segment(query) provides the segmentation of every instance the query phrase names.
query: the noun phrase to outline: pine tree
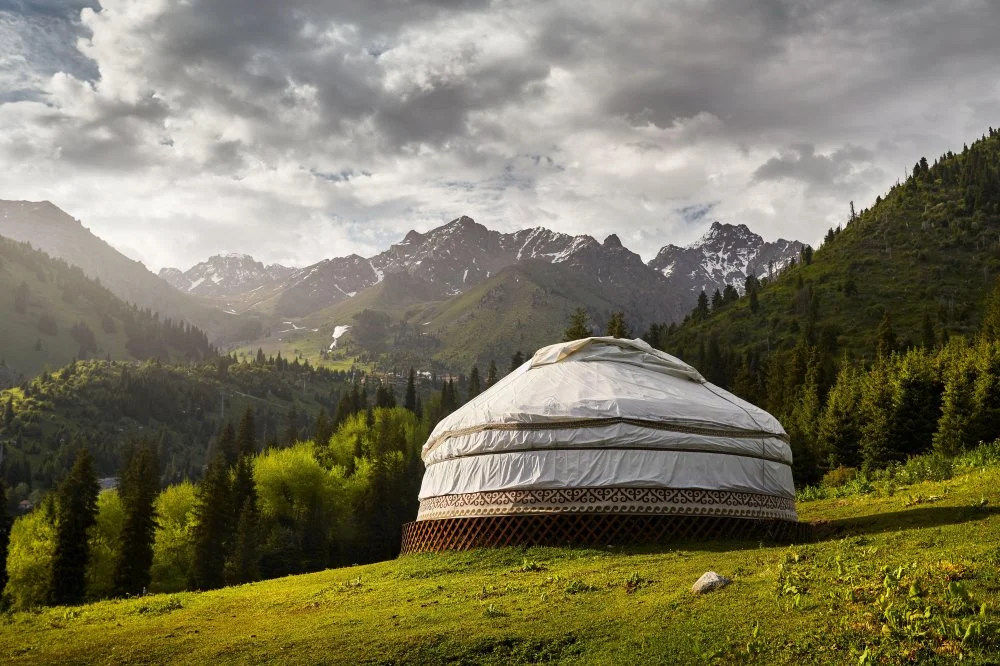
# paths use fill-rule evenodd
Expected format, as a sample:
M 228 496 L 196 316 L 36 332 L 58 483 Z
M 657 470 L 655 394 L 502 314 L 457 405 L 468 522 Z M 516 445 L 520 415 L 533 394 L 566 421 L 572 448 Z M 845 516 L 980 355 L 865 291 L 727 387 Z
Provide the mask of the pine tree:
M 891 319 L 888 313 L 885 313 L 880 323 L 876 333 L 876 357 L 887 357 L 895 351 L 896 347 L 896 336 L 892 326 Z
M 254 414 L 252 409 L 248 406 L 244 412 L 239 425 L 235 439 L 235 447 L 237 456 L 243 456 L 256 453 L 258 449 L 256 435 L 256 427 Z
M 298 420 L 298 413 L 293 405 L 287 416 L 286 422 L 286 426 L 283 438 L 283 446 L 290 447 L 299 441 Z
M 752 313 L 756 313 L 759 308 L 759 303 L 756 289 L 749 292 L 749 307 Z
M 325 409 L 322 409 L 316 421 L 314 433 L 314 440 L 316 444 L 323 447 L 327 446 L 334 433 L 334 428 L 328 417 Z
M 704 320 L 709 315 L 709 300 L 707 295 L 703 289 L 698 297 L 697 304 L 693 312 L 693 318 L 697 321 Z
M 520 351 L 518 351 L 513 354 L 511 361 L 510 370 L 512 372 L 522 365 L 525 361 L 525 355 Z
M 1000 340 L 1000 278 L 997 278 L 993 288 L 990 293 L 986 301 L 986 306 L 980 330 L 980 335 L 985 339 L 989 341 L 996 341 Z
M 608 323 L 607 330 L 607 335 L 616 338 L 630 338 L 630 333 L 626 324 L 623 311 L 618 311 L 613 313 Z
M 417 400 L 415 383 L 416 377 L 415 370 L 411 367 L 409 372 L 404 399 L 404 407 L 411 412 L 416 412 L 416 404 Z
M 217 441 L 217 450 L 222 454 L 225 461 L 228 466 L 233 466 L 238 458 L 239 453 L 237 449 L 236 434 L 231 422 L 227 421 L 220 434 Z
M 491 359 L 488 368 L 488 373 L 487 377 L 486 388 L 489 388 L 496 384 L 498 380 L 498 369 L 495 361 Z
M 253 463 L 250 456 L 245 456 L 237 463 L 232 486 L 232 504 L 236 529 L 225 567 L 225 577 L 228 584 L 237 584 L 254 581 L 259 577 L 258 564 L 259 559 L 258 538 L 259 513 L 258 506 L 258 499 L 253 472 Z
M 593 333 L 589 323 L 589 316 L 587 312 L 584 308 L 578 308 L 571 314 L 570 326 L 564 331 L 563 341 L 571 341 L 584 338 L 591 337 Z
M 711 308 L 712 312 L 716 312 L 721 309 L 724 303 L 722 294 L 718 288 L 716 288 L 711 298 Z
M 0 477 L 0 591 L 5 589 L 8 579 L 7 560 L 9 546 L 10 536 L 13 520 L 7 513 L 7 505 L 8 499 L 6 482 Z M 0 607 L 4 606 L 0 601 Z
M 118 490 L 124 508 L 124 518 L 119 540 L 118 558 L 115 563 L 114 578 L 115 591 L 119 596 L 142 594 L 150 582 L 150 571 L 153 560 L 153 543 L 156 525 L 154 504 L 159 491 L 159 462 L 154 447 L 145 440 L 129 447 L 124 458 L 124 469 Z
M 468 388 L 468 399 L 470 401 L 478 395 L 481 391 L 479 371 L 477 366 L 474 365 L 470 373 Z
M 937 346 L 937 341 L 933 323 L 929 314 L 925 312 L 922 323 L 921 338 L 922 338 L 921 343 L 923 348 L 929 351 L 934 351 Z
M 85 593 L 85 574 L 89 558 L 88 530 L 95 524 L 97 512 L 97 498 L 100 491 L 93 465 L 93 460 L 88 449 L 82 448 L 77 455 L 72 468 L 56 492 L 57 513 L 55 550 L 52 563 L 51 591 L 53 602 L 57 604 L 73 604 L 83 602 Z
M 226 555 L 230 541 L 233 510 L 228 467 L 224 456 L 219 453 L 212 459 L 199 485 L 194 513 L 195 517 L 192 537 L 194 553 L 190 575 L 191 588 L 202 590 L 217 588 L 223 586 Z

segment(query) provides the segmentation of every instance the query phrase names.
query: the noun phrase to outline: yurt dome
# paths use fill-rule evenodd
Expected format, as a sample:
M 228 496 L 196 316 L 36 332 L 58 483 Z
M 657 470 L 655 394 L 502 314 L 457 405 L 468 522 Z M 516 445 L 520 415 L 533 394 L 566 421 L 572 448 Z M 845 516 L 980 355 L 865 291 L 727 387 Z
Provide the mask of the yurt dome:
M 548 346 L 489 389 L 439 422 L 421 451 L 425 467 L 417 521 L 404 528 L 404 551 L 518 543 L 521 536 L 538 543 L 585 537 L 600 541 L 612 533 L 642 539 L 636 530 L 655 530 L 660 538 L 680 525 L 689 536 L 713 518 L 746 528 L 796 522 L 790 448 L 783 426 L 767 412 L 706 381 L 693 367 L 638 340 L 597 337 Z M 683 521 L 632 521 L 625 531 L 614 517 L 676 517 Z

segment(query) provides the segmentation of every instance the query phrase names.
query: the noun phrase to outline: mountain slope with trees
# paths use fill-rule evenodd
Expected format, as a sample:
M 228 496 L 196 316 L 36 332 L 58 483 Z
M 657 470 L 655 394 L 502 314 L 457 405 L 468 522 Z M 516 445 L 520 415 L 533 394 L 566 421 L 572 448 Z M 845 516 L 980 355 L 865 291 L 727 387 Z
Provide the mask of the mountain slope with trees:
M 46 368 L 60 368 L 74 359 L 99 357 L 119 360 L 159 358 L 163 360 L 196 361 L 212 357 L 216 353 L 204 332 L 187 324 L 165 320 L 147 310 L 141 310 L 123 302 L 98 282 L 87 278 L 80 269 L 21 243 L 0 237 L 0 353 L 5 371 L 0 371 L 0 389 L 19 383 L 21 376 L 32 377 Z
M 751 276 L 745 283 L 746 294 L 704 294 L 683 324 L 652 326 L 644 335 L 649 341 L 696 364 L 708 378 L 765 407 L 781 419 L 792 436 L 799 481 L 816 481 L 819 475 L 840 465 L 877 467 L 932 448 L 948 455 L 988 435 L 976 425 L 992 418 L 996 360 L 1000 353 L 989 323 L 1000 314 L 1000 289 L 990 298 L 1000 272 L 1000 131 L 994 129 L 958 154 L 949 152 L 930 163 L 921 157 L 908 178 L 867 209 L 856 211 L 852 202 L 845 226 L 830 230 L 819 250 L 803 247 L 799 260 L 773 278 Z

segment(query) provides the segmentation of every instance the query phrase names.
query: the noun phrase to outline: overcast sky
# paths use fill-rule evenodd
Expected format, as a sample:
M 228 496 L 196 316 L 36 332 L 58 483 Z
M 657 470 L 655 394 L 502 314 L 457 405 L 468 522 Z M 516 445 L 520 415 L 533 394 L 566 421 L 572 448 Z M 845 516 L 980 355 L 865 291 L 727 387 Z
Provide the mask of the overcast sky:
M 647 260 L 665 243 L 685 244 L 700 235 L 712 220 L 746 224 L 762 235 L 816 242 L 828 227 L 844 220 L 851 200 L 865 208 L 920 158 L 957 150 L 1000 122 L 1000 3 L 992 0 L 910 1 L 642 1 L 274 0 L 0 0 L 0 199 L 52 200 L 117 247 L 155 269 L 169 264 L 184 268 L 218 251 L 244 251 L 264 261 L 303 265 L 331 256 L 379 251 L 414 227 L 422 231 L 464 214 L 498 230 L 543 226 L 570 233 L 616 234 Z

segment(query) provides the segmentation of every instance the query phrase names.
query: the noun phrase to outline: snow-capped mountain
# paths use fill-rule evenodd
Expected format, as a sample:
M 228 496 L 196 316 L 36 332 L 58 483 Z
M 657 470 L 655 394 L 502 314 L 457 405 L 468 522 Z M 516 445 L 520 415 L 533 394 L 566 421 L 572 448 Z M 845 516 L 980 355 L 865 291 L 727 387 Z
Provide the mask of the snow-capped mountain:
M 158 275 L 180 291 L 211 297 L 231 297 L 249 292 L 268 284 L 282 280 L 292 274 L 296 269 L 274 264 L 266 266 L 249 255 L 236 253 L 229 253 L 211 257 L 185 271 L 174 268 L 162 268 Z
M 772 242 L 766 242 L 744 224 L 734 225 L 715 221 L 705 235 L 685 248 L 670 244 L 662 248 L 648 266 L 664 276 L 673 288 L 689 292 L 696 296 L 704 289 L 710 296 L 715 289 L 722 290 L 728 284 L 732 284 L 742 293 L 747 275 L 751 273 L 759 277 L 767 276 L 771 272 L 777 272 L 784 268 L 791 259 L 798 256 L 802 248 L 802 242 L 782 239 Z

